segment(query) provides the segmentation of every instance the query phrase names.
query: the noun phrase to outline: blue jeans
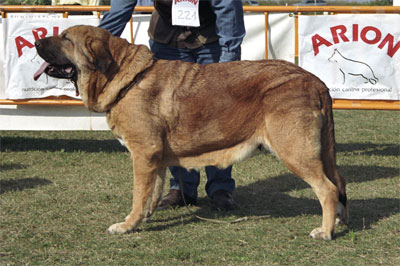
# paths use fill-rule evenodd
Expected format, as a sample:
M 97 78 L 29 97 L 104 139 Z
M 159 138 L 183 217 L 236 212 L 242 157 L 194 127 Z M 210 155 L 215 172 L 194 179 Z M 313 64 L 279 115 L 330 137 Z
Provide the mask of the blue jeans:
M 175 60 L 181 60 L 187 62 L 193 62 L 201 64 L 206 64 L 219 62 L 221 55 L 221 48 L 218 42 L 203 45 L 202 47 L 194 49 L 180 48 L 176 48 L 150 40 L 150 47 L 156 58 L 160 59 Z M 223 190 L 232 193 L 235 187 L 235 181 L 231 178 L 232 165 L 225 169 L 220 169 L 213 166 L 207 166 L 205 170 L 207 177 L 207 182 L 205 188 L 208 196 L 211 197 L 217 190 Z M 174 166 L 172 167 L 168 167 L 173 177 L 170 181 L 170 189 L 179 189 L 179 178 L 181 175 L 184 194 L 194 199 L 197 199 L 197 188 L 200 182 L 200 174 L 198 171 L 194 170 L 189 171 L 181 167 Z

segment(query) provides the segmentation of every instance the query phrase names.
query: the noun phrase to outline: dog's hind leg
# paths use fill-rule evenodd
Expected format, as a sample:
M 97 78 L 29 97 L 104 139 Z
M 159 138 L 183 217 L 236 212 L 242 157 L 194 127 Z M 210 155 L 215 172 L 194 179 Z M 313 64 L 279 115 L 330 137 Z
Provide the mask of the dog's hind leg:
M 269 114 L 266 119 L 267 123 L 266 136 L 270 144 L 272 149 L 287 166 L 294 173 L 309 184 L 316 194 L 322 207 L 323 217 L 322 222 L 322 226 L 313 230 L 310 235 L 316 239 L 331 240 L 334 229 L 336 214 L 336 208 L 338 201 L 338 188 L 329 180 L 324 171 L 320 153 L 321 151 L 321 138 L 322 116 L 318 111 L 304 110 L 301 112 L 288 112 L 284 114 Z M 286 121 L 283 125 L 280 121 Z
M 163 177 L 163 171 L 165 174 L 165 168 L 162 172 L 157 163 L 160 161 L 160 156 L 161 152 L 151 152 L 151 148 L 147 146 L 139 148 L 137 144 L 134 148 L 128 144 L 127 146 L 131 152 L 133 159 L 134 176 L 133 189 L 133 201 L 132 210 L 128 216 L 126 217 L 124 222 L 111 225 L 107 231 L 110 233 L 126 233 L 135 229 L 151 211 L 153 203 L 152 196 L 156 186 L 158 186 L 157 190 L 160 190 L 159 186 L 162 186 L 163 181 L 159 180 Z M 156 198 L 160 196 L 157 194 Z
M 336 215 L 336 210 L 338 203 L 338 189 L 327 177 L 324 173 L 323 169 L 322 162 L 317 159 L 303 157 L 301 162 L 288 162 L 284 160 L 290 169 L 298 176 L 309 184 L 317 196 L 322 208 L 322 226 L 314 229 L 310 234 L 311 237 L 315 239 L 331 240 L 334 230 Z
M 321 133 L 321 158 L 323 162 L 324 170 L 325 173 L 331 182 L 337 186 L 339 194 L 339 201 L 337 205 L 337 215 L 336 224 L 348 224 L 349 215 L 348 213 L 349 205 L 347 201 L 346 188 L 346 182 L 345 178 L 340 175 L 337 168 L 336 159 L 335 141 L 334 130 L 334 126 L 333 117 L 331 109 L 325 111 L 325 115 Z M 326 105 L 329 107 L 331 105 Z
M 312 188 L 316 194 L 322 207 L 323 220 L 322 221 L 322 226 L 314 229 L 310 234 L 311 237 L 315 239 L 331 240 L 333 235 L 336 217 L 336 212 L 338 204 L 338 192 L 337 188 L 323 173 L 321 167 L 319 170 L 315 171 L 314 176 L 312 175 L 302 177 Z M 306 174 L 306 172 L 303 173 Z

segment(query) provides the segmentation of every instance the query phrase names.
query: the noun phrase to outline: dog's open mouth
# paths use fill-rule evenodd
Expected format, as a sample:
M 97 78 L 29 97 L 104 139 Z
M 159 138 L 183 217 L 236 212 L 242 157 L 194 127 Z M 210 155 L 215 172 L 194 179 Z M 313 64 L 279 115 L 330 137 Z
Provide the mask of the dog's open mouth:
M 40 76 L 44 73 L 45 73 L 50 76 L 55 78 L 66 79 L 70 79 L 74 84 L 76 88 L 76 96 L 80 95 L 79 94 L 78 89 L 76 85 L 76 70 L 74 66 L 70 64 L 64 65 L 54 65 L 47 62 L 44 62 L 36 72 L 33 77 L 35 81 L 39 79 Z
M 64 79 L 71 79 L 74 77 L 75 73 L 75 69 L 73 65 L 54 65 L 47 62 L 44 62 L 39 69 L 34 75 L 34 80 L 36 80 L 44 73 L 52 77 Z

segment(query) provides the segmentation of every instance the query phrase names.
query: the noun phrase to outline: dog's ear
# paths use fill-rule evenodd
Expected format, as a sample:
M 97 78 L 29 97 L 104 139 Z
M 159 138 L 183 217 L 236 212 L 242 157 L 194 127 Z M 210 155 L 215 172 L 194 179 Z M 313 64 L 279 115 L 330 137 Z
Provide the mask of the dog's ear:
M 110 53 L 107 48 L 106 48 L 104 43 L 98 40 L 94 40 L 90 38 L 89 37 L 86 41 L 86 47 L 89 54 L 92 57 L 91 60 L 97 70 L 103 74 L 107 73 L 106 72 L 109 68 L 113 61 L 112 57 Z

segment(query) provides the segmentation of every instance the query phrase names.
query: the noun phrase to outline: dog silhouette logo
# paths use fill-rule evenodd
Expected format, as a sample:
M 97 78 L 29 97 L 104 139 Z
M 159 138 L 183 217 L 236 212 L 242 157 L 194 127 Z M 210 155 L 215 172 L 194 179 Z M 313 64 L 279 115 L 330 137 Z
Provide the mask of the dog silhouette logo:
M 348 80 L 352 78 L 362 78 L 364 83 L 369 83 L 373 85 L 377 83 L 379 79 L 375 75 L 373 69 L 367 64 L 363 62 L 354 60 L 346 57 L 341 54 L 336 48 L 333 53 L 328 59 L 328 61 L 335 64 L 339 69 L 342 74 L 343 80 L 343 85 Z

